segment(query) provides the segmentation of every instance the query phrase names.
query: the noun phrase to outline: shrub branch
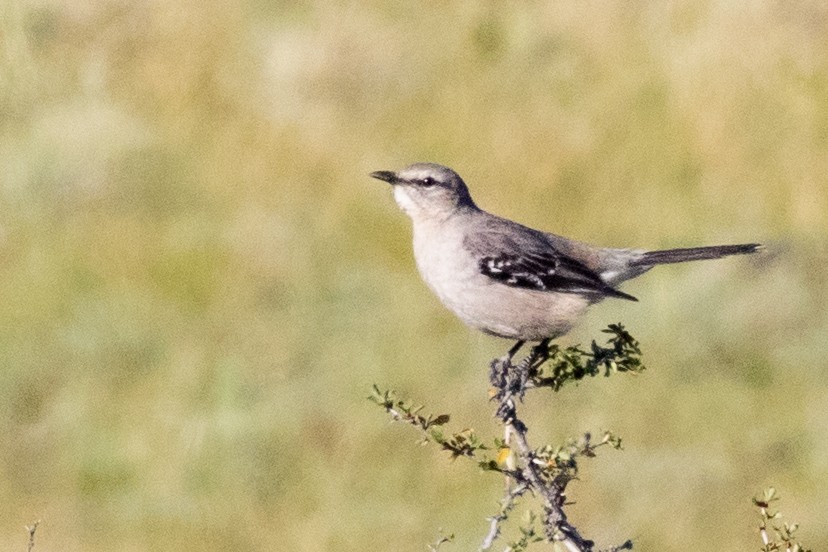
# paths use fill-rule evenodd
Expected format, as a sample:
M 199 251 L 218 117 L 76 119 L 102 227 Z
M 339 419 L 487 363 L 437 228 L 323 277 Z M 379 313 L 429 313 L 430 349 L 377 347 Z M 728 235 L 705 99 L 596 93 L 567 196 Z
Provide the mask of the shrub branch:
M 525 522 L 518 527 L 518 538 L 509 542 L 505 552 L 521 552 L 537 542 L 552 542 L 570 552 L 615 552 L 633 549 L 632 541 L 596 551 L 594 542 L 586 537 L 569 521 L 565 512 L 568 484 L 578 477 L 578 459 L 595 457 L 598 449 L 606 446 L 621 450 L 621 439 L 609 431 L 603 431 L 597 440 L 589 432 L 557 446 L 547 444 L 536 449 L 530 445 L 527 426 L 517 413 L 527 391 L 544 388 L 557 392 L 568 383 L 576 383 L 588 377 L 609 376 L 618 373 L 636 374 L 644 370 L 638 343 L 619 323 L 604 330 L 610 337 L 603 346 L 594 341 L 587 350 L 577 346 L 563 348 L 546 340 L 532 348 L 527 356 L 515 365 L 511 361 L 523 343 L 516 344 L 504 357 L 493 360 L 490 365 L 491 398 L 496 404 L 495 417 L 503 427 L 503 439 L 494 439 L 491 444 L 484 443 L 472 428 L 450 433 L 445 427 L 451 419 L 448 414 L 422 414 L 423 406 L 398 398 L 395 392 L 374 385 L 371 400 L 385 409 L 392 419 L 412 425 L 420 431 L 423 443 L 433 442 L 449 453 L 452 458 L 466 458 L 476 462 L 482 470 L 504 475 L 504 491 L 496 514 L 488 518 L 488 529 L 479 547 L 479 551 L 489 551 L 503 534 L 504 527 L 520 501 L 528 494 L 537 497 L 542 505 L 540 515 L 530 508 L 525 513 Z M 753 501 L 761 516 L 759 531 L 763 552 L 810 552 L 796 539 L 797 523 L 782 523 L 780 513 L 772 511 L 771 504 L 779 498 L 771 487 Z M 453 539 L 453 535 L 441 539 L 427 548 L 433 552 Z
M 558 542 L 569 552 L 593 552 L 595 543 L 582 535 L 569 521 L 565 513 L 567 484 L 578 476 L 578 458 L 594 457 L 598 448 L 608 446 L 621 449 L 621 440 L 610 432 L 604 432 L 596 442 L 589 432 L 558 446 L 548 445 L 533 449 L 529 442 L 527 425 L 518 417 L 517 407 L 529 389 L 548 388 L 557 392 L 567 383 L 601 375 L 608 376 L 619 372 L 638 373 L 644 369 L 638 344 L 621 325 L 611 325 L 605 332 L 611 335 L 605 346 L 593 342 L 587 351 L 579 347 L 562 348 L 545 340 L 536 346 L 517 364 L 512 364 L 512 357 L 519 347 L 515 346 L 509 354 L 491 362 L 490 379 L 493 389 L 491 396 L 496 405 L 496 417 L 504 428 L 504 440 L 496 439 L 490 444 L 484 443 L 472 428 L 450 433 L 445 428 L 452 418 L 447 414 L 423 414 L 423 406 L 397 397 L 396 393 L 374 385 L 371 400 L 386 410 L 393 420 L 407 423 L 418 429 L 424 443 L 433 442 L 449 453 L 452 458 L 467 458 L 476 462 L 481 469 L 502 474 L 506 481 L 498 512 L 489 518 L 489 528 L 478 550 L 490 550 L 502 533 L 503 526 L 520 500 L 529 493 L 541 501 L 541 515 L 529 510 L 528 523 L 519 528 L 520 536 L 508 545 L 508 552 L 519 552 L 537 541 Z M 632 548 L 632 542 L 606 549 L 610 552 Z M 535 529 L 535 522 L 541 522 L 541 533 Z

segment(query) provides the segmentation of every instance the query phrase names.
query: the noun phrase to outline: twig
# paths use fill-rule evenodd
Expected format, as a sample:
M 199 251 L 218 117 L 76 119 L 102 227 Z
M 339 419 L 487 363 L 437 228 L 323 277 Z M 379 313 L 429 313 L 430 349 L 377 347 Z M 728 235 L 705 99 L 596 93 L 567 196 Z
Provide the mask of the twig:
M 42 520 L 36 520 L 33 524 L 29 526 L 25 526 L 29 536 L 27 552 L 31 552 L 33 550 L 35 543 L 34 539 L 37 528 L 41 521 Z
M 433 442 L 451 454 L 452 458 L 464 457 L 475 461 L 482 470 L 500 473 L 506 480 L 498 514 L 488 518 L 489 526 L 478 550 L 483 552 L 491 549 L 501 533 L 502 527 L 513 511 L 520 498 L 529 491 L 542 502 L 542 516 L 537 516 L 530 508 L 528 525 L 520 527 L 521 536 L 507 547 L 508 552 L 523 552 L 531 544 L 547 540 L 570 552 L 594 552 L 594 543 L 584 537 L 570 524 L 564 511 L 567 485 L 578 476 L 578 458 L 594 457 L 596 448 L 606 445 L 621 449 L 621 439 L 607 431 L 598 442 L 593 442 L 589 432 L 560 446 L 546 445 L 535 450 L 529 445 L 527 425 L 517 416 L 516 404 L 523 399 L 527 389 L 546 387 L 556 391 L 568 382 L 576 382 L 584 378 L 623 372 L 637 373 L 644 369 L 638 344 L 621 325 L 611 325 L 605 332 L 613 335 L 605 347 L 593 341 L 589 352 L 576 346 L 563 349 L 547 340 L 532 348 L 529 354 L 518 363 L 513 364 L 512 359 L 523 342 L 516 344 L 506 356 L 491 361 L 489 377 L 494 391 L 490 397 L 497 405 L 496 416 L 503 426 L 503 440 L 494 439 L 494 446 L 485 444 L 471 428 L 452 433 L 443 427 L 451 420 L 449 415 L 421 414 L 423 407 L 399 398 L 393 390 L 384 390 L 375 385 L 370 400 L 385 409 L 393 420 L 408 423 L 422 432 L 422 442 Z M 615 552 L 632 549 L 632 543 L 629 541 L 601 552 Z M 543 531 L 534 527 L 537 520 L 542 522 Z M 448 540 L 442 539 L 430 547 L 435 548 Z M 493 458 L 492 451 L 500 451 Z
M 435 543 L 428 545 L 429 552 L 438 552 L 439 549 L 443 544 L 451 542 L 454 540 L 454 533 L 447 536 L 442 534 L 442 530 L 440 530 L 441 536 Z
M 764 507 L 760 507 L 760 514 L 763 518 L 760 525 L 760 535 L 764 546 L 767 547 L 770 541 L 767 531 L 766 519 L 770 517 L 768 514 L 767 508 L 763 506 Z
M 568 521 L 562 507 L 565 501 L 565 488 L 568 481 L 558 476 L 547 483 L 544 479 L 543 472 L 536 462 L 535 453 L 528 443 L 527 434 L 528 430 L 524 422 L 517 417 L 515 398 L 522 398 L 525 392 L 526 374 L 532 368 L 546 360 L 548 353 L 547 343 L 543 343 L 532 349 L 529 355 L 517 366 L 513 368 L 514 374 L 507 373 L 505 377 L 497 378 L 504 383 L 496 396 L 501 400 L 496 416 L 508 427 L 515 440 L 523 474 L 532 489 L 542 497 L 544 505 L 544 530 L 548 541 L 558 540 L 571 552 L 591 552 L 595 543 L 582 537 Z M 503 368 L 507 371 L 511 368 L 506 362 Z
M 529 486 L 522 483 L 512 489 L 507 488 L 504 496 L 501 502 L 501 509 L 499 513 L 489 519 L 490 523 L 490 528 L 479 549 L 481 551 L 490 549 L 494 542 L 500 534 L 500 523 L 506 519 L 515 505 L 515 500 L 526 492 Z
M 771 487 L 764 490 L 761 497 L 756 497 L 752 500 L 759 511 L 761 518 L 759 529 L 760 537 L 763 544 L 762 552 L 773 552 L 783 550 L 787 552 L 810 552 L 795 536 L 799 527 L 797 523 L 785 523 L 781 522 L 782 515 L 779 511 L 771 512 L 771 503 L 780 500 L 775 488 Z

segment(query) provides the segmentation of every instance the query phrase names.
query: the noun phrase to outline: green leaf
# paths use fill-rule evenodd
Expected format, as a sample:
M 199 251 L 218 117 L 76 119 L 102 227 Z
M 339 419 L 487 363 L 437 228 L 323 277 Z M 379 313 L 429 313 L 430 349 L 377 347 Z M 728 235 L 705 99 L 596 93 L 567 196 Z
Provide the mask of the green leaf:
M 436 425 L 443 425 L 449 422 L 450 420 L 450 415 L 448 414 L 443 414 L 439 415 L 431 421 L 431 424 Z

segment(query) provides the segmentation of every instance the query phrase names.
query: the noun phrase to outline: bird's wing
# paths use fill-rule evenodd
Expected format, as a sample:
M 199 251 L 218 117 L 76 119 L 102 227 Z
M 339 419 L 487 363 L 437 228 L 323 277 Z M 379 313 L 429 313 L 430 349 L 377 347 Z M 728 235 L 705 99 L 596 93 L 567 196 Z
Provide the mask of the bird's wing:
M 606 284 L 599 275 L 578 260 L 565 254 L 555 247 L 543 233 L 512 223 L 506 228 L 502 222 L 484 225 L 480 231 L 466 237 L 464 246 L 476 256 L 480 273 L 496 281 L 510 286 L 544 291 L 581 294 L 595 297 L 610 296 L 636 301 L 635 297 L 619 291 Z

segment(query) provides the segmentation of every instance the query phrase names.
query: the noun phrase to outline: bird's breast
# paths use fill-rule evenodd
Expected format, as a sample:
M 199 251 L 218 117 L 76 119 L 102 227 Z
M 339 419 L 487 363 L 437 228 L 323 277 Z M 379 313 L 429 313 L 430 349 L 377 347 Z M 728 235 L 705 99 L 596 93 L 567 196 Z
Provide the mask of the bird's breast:
M 451 227 L 445 228 L 421 225 L 414 230 L 414 253 L 417 267 L 423 279 L 446 306 L 456 311 L 456 299 L 463 295 L 463 289 L 470 285 L 470 281 L 479 275 L 475 260 L 463 245 L 463 234 Z

